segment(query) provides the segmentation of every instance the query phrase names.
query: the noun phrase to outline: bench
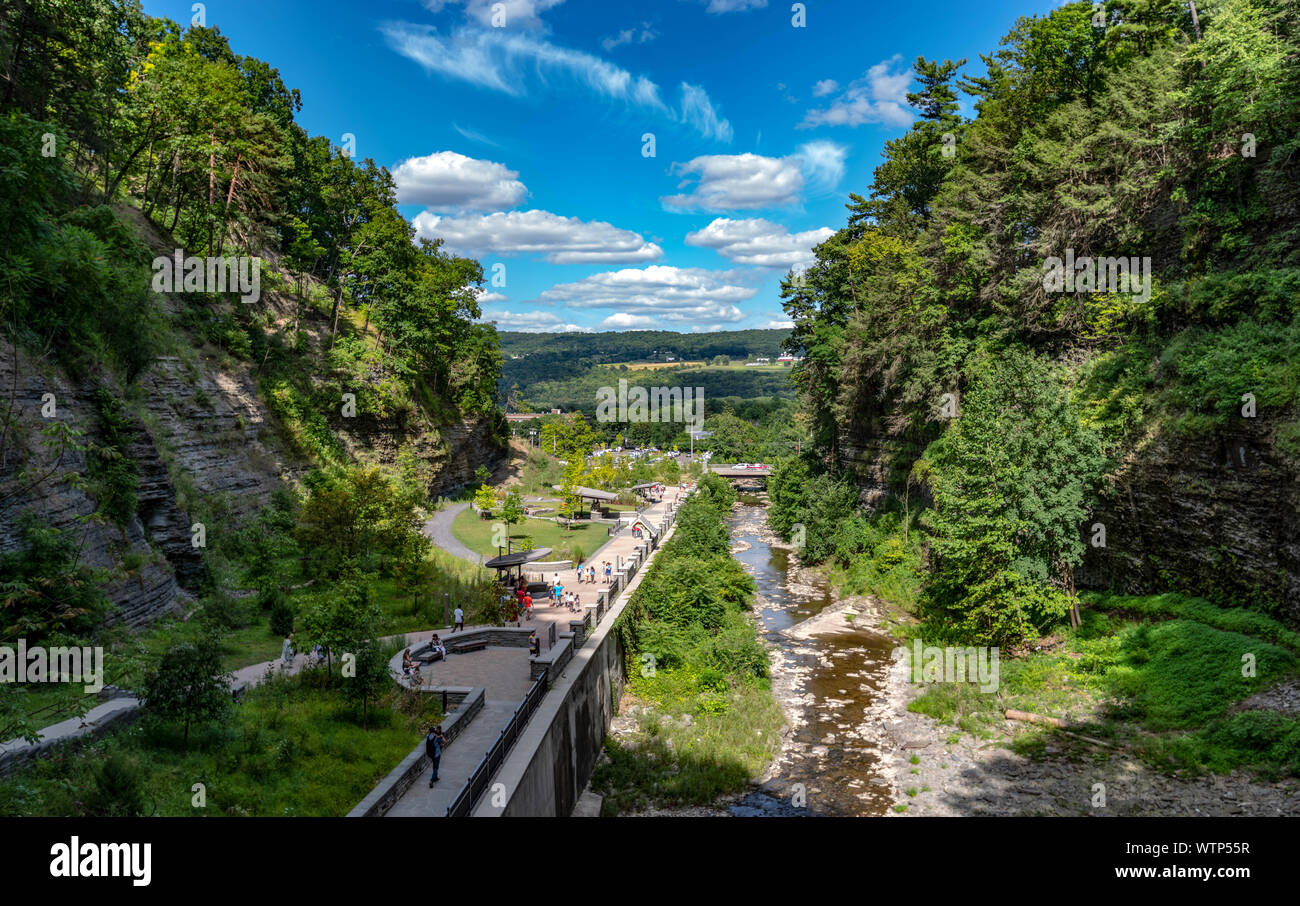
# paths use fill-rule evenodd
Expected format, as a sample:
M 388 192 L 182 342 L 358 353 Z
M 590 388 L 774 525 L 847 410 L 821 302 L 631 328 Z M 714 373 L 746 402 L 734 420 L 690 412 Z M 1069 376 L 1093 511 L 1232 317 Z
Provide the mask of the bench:
M 487 646 L 487 642 L 474 642 L 464 645 L 448 646 L 449 653 L 461 654 L 485 650 Z

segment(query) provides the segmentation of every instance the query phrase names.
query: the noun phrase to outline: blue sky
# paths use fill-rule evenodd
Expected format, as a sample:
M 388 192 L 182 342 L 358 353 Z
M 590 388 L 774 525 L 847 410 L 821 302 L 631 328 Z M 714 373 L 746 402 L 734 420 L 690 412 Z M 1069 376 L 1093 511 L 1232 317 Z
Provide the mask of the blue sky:
M 398 181 L 402 211 L 423 235 L 442 237 L 451 249 L 480 259 L 491 282 L 481 300 L 485 317 L 504 330 L 711 330 L 785 326 L 777 285 L 788 269 L 809 262 L 811 247 L 844 224 L 848 192 L 865 193 L 885 140 L 905 132 L 913 118 L 904 101 L 915 57 L 965 59 L 973 72 L 1019 16 L 1047 12 L 1051 0 L 903 3 L 805 0 L 805 27 L 794 27 L 790 0 L 373 0 L 213 0 L 204 5 L 206 24 L 219 26 L 237 52 L 265 59 L 303 96 L 303 128 L 339 143 L 353 134 L 356 154 L 390 167 Z M 145 11 L 188 24 L 194 3 L 144 1 Z

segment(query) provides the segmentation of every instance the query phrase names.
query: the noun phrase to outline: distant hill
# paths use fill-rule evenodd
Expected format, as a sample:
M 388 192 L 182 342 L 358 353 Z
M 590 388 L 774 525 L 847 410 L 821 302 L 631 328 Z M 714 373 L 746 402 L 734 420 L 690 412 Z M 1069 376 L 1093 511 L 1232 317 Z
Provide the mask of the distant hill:
M 719 356 L 727 357 L 737 365 L 761 356 L 773 359 L 782 354 L 782 345 L 791 332 L 786 329 L 763 329 L 691 334 L 662 331 L 640 331 L 589 333 L 551 333 L 499 332 L 504 361 L 500 385 L 503 400 L 514 387 L 519 399 L 539 402 L 530 391 L 540 383 L 569 381 L 601 366 L 650 362 L 711 362 Z

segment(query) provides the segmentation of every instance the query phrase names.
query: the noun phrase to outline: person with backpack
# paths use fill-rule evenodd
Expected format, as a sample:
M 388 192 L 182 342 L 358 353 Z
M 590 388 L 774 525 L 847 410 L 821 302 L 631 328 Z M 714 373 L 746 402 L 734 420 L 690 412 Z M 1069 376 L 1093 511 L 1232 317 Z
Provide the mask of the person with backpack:
M 447 743 L 440 724 L 432 727 L 426 736 L 426 755 L 430 758 L 432 765 L 432 774 L 428 785 L 432 787 L 438 780 L 439 767 L 443 749 Z

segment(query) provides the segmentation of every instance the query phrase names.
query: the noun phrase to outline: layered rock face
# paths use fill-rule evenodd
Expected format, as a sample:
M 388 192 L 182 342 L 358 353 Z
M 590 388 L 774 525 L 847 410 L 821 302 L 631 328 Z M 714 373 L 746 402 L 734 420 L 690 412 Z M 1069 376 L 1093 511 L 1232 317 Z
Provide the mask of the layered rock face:
M 142 375 L 124 411 L 129 417 L 121 452 L 134 463 L 139 477 L 136 511 L 124 526 L 85 518 L 96 511 L 85 450 L 54 451 L 41 443 L 54 421 L 81 432 L 80 443 L 104 443 L 94 395 L 96 378 L 78 381 L 3 344 L 0 348 L 0 414 L 12 399 L 12 422 L 0 447 L 0 552 L 23 549 L 22 524 L 25 513 L 55 528 L 75 530 L 83 564 L 113 571 L 105 590 L 117 608 L 116 619 L 138 628 L 165 614 L 180 611 L 188 594 L 199 590 L 205 575 L 201 551 L 194 546 L 195 528 L 201 522 L 207 545 L 261 511 L 277 489 L 293 484 L 309 466 L 289 455 L 249 372 L 227 372 L 205 362 L 162 356 Z M 430 496 L 446 495 L 471 482 L 479 464 L 495 469 L 507 456 L 489 418 L 478 418 L 445 426 L 407 425 L 349 418 L 334 426 L 355 459 L 392 464 L 400 448 L 409 444 L 424 465 Z M 54 395 L 51 418 L 41 415 L 46 393 Z
M 507 460 L 508 446 L 498 437 L 490 418 L 480 416 L 447 425 L 437 426 L 425 423 L 413 424 L 362 416 L 357 418 L 332 420 L 331 427 L 342 441 L 349 455 L 355 459 L 393 465 L 402 447 L 409 446 L 425 467 L 421 472 L 430 497 L 446 496 L 474 482 L 474 473 L 481 464 L 494 472 Z
M 86 518 L 97 510 L 89 491 L 78 483 L 64 480 L 68 476 L 84 479 L 88 472 L 86 451 L 71 448 L 59 450 L 43 443 L 57 423 L 82 433 L 81 441 L 93 440 L 98 433 L 97 412 L 89 388 L 74 383 L 51 368 L 38 368 L 31 360 L 6 345 L 0 348 L 0 387 L 4 388 L 0 409 L 10 406 L 11 417 L 0 461 L 0 553 L 23 549 L 22 524 L 27 514 L 44 524 L 70 531 L 80 550 L 81 564 L 114 571 L 104 590 L 117 609 L 116 619 L 137 627 L 177 608 L 181 593 L 172 566 L 150 546 L 146 526 L 138 513 L 123 526 Z M 130 444 L 141 472 L 141 497 L 147 483 L 158 489 L 167 482 L 165 466 L 155 456 L 147 456 L 148 444 Z
M 1098 510 L 1082 529 L 1089 544 L 1085 561 L 1074 577 L 1079 587 L 1143 594 L 1173 590 L 1240 604 L 1274 605 L 1291 624 L 1300 624 L 1300 464 L 1276 446 L 1273 435 L 1282 419 L 1244 418 L 1212 435 L 1158 435 L 1136 446 L 1111 477 Z M 857 476 L 862 503 L 873 511 L 888 498 L 890 465 L 901 445 L 892 438 L 861 428 L 840 435 L 840 464 Z M 1093 523 L 1105 526 L 1105 547 L 1093 546 Z
M 1239 602 L 1277 605 L 1286 619 L 1300 624 L 1300 465 L 1271 442 L 1276 421 L 1243 418 L 1210 436 L 1160 435 L 1142 444 L 1123 461 L 1093 520 L 1105 526 L 1106 547 L 1089 546 L 1087 558 L 1076 579 L 1083 585 L 1141 594 L 1172 589 Z

